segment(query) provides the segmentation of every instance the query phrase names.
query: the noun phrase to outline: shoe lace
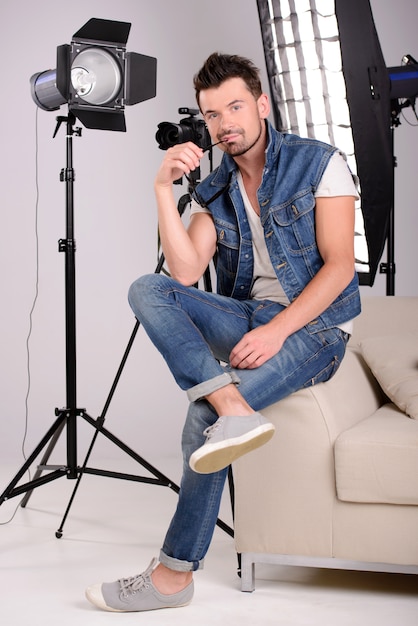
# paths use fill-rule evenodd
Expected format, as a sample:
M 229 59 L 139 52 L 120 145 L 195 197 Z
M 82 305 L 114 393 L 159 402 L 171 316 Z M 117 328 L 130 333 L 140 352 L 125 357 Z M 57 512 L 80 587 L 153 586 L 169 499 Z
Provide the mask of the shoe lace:
M 222 418 L 219 418 L 214 424 L 206 428 L 203 432 L 204 435 L 209 439 L 212 437 L 222 424 Z
M 151 574 L 158 559 L 154 558 L 151 562 L 147 569 L 142 573 L 138 575 L 124 579 L 119 579 L 120 589 L 120 593 L 126 598 L 129 592 L 134 594 L 139 591 L 148 588 L 149 584 L 147 580 Z

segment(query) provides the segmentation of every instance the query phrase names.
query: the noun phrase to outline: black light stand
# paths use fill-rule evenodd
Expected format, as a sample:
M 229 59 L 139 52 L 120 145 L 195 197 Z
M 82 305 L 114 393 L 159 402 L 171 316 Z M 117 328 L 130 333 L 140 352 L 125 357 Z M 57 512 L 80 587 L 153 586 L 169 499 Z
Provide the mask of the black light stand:
M 140 325 L 137 320 L 110 391 L 101 415 L 95 420 L 84 409 L 77 406 L 76 351 L 75 245 L 74 232 L 74 202 L 73 187 L 74 179 L 72 142 L 74 135 L 81 136 L 81 129 L 74 127 L 76 119 L 71 110 L 66 117 L 57 117 L 57 124 L 54 137 L 62 123 L 66 121 L 66 168 L 61 171 L 60 180 L 66 184 L 66 239 L 59 240 L 59 251 L 65 253 L 65 309 L 66 331 L 66 407 L 55 410 L 56 420 L 1 495 L 0 504 L 18 495 L 25 494 L 20 506 L 25 507 L 35 488 L 63 477 L 76 480 L 76 484 L 59 528 L 55 534 L 58 539 L 62 536 L 64 525 L 82 477 L 85 473 L 126 480 L 165 486 L 179 494 L 180 487 L 140 456 L 104 427 L 105 417 Z M 99 433 L 102 434 L 149 472 L 153 478 L 87 467 L 90 456 Z M 77 465 L 77 418 L 82 418 L 96 430 L 82 466 Z M 47 464 L 50 456 L 60 436 L 66 430 L 66 463 L 58 466 Z M 44 454 L 32 480 L 20 485 L 17 484 L 46 447 Z M 232 529 L 219 518 L 216 524 L 230 536 L 234 534 Z M 165 258 L 161 256 L 155 272 L 160 272 Z M 233 490 L 230 496 L 233 502 Z
M 388 217 L 386 244 L 387 261 L 380 264 L 380 274 L 386 274 L 386 295 L 391 296 L 395 295 L 395 275 L 396 271 L 395 256 L 395 191 L 394 187 L 395 183 L 395 169 L 397 166 L 397 160 L 394 151 L 394 142 L 395 128 L 400 125 L 399 112 L 399 106 L 397 102 L 392 101 L 391 141 L 392 156 L 393 162 L 393 187 L 392 192 L 391 205 Z
M 395 170 L 397 166 L 397 158 L 395 155 L 395 129 L 401 125 L 400 116 L 402 109 L 412 106 L 415 113 L 414 103 L 408 100 L 402 103 L 398 100 L 391 100 L 391 145 L 393 164 L 393 185 L 391 203 L 391 207 L 388 218 L 387 236 L 386 240 L 387 252 L 387 258 L 386 262 L 380 264 L 380 273 L 386 274 L 386 296 L 395 296 L 395 276 L 396 272 L 395 253 Z

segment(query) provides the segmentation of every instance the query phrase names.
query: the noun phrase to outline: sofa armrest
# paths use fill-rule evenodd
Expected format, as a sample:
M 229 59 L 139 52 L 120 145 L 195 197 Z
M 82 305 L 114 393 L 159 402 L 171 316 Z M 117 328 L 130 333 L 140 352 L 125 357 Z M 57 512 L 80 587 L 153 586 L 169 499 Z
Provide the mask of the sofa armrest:
M 320 384 L 310 389 L 313 397 L 320 407 L 323 420 L 326 425 L 331 445 L 335 442 L 340 433 L 373 414 L 377 409 L 388 401 L 386 397 L 362 356 L 359 349 L 355 347 L 349 347 L 339 369 L 332 379 L 325 383 Z
M 237 552 L 267 552 L 290 554 L 332 556 L 332 523 L 335 498 L 334 443 L 340 433 L 375 412 L 384 401 L 384 396 L 358 351 L 350 347 L 338 371 L 330 381 L 297 392 L 262 411 L 276 426 L 276 434 L 269 443 L 238 460 L 233 467 L 235 487 L 235 540 Z

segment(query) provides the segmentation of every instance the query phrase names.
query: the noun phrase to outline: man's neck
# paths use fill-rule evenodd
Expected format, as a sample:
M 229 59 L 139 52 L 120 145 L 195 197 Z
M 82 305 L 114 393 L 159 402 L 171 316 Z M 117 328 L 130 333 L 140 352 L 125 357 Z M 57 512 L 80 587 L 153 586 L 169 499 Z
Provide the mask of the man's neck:
M 246 159 L 245 157 L 239 157 L 236 162 L 244 181 L 260 181 L 264 167 L 265 163 L 265 157 L 264 152 L 260 158 L 254 158 L 254 157 Z

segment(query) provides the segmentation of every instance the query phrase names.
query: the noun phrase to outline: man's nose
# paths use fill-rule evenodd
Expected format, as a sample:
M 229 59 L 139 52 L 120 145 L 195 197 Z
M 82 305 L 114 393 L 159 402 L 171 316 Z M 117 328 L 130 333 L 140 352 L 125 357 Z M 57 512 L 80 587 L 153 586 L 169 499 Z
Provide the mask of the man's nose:
M 230 130 L 233 126 L 232 117 L 228 112 L 221 114 L 220 121 L 220 127 L 223 131 Z

